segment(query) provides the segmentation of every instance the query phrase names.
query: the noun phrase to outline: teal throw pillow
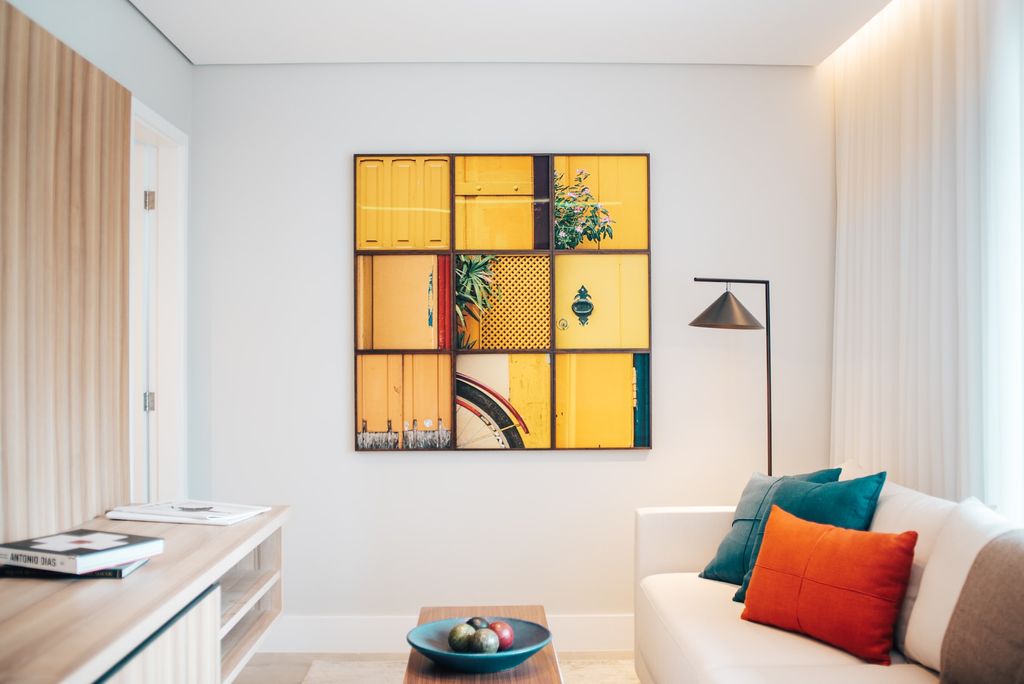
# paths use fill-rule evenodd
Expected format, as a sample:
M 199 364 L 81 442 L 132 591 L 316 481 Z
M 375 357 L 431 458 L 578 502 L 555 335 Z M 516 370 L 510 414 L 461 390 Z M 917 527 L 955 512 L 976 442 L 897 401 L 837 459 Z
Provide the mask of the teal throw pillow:
M 886 479 L 886 471 L 877 474 L 852 480 L 820 484 L 795 480 L 784 480 L 775 487 L 770 501 L 765 503 L 769 512 L 772 505 L 777 505 L 786 512 L 808 521 L 861 531 L 868 530 L 872 521 L 879 496 Z M 741 587 L 734 596 L 734 601 L 745 602 L 746 592 L 763 539 L 769 515 L 765 515 L 754 536 L 750 562 Z
M 834 468 L 793 476 L 773 477 L 757 473 L 753 474 L 744 489 L 736 508 L 731 528 L 720 544 L 714 558 L 708 564 L 700 576 L 704 578 L 740 585 L 748 569 L 747 563 L 751 556 L 754 537 L 760 523 L 770 510 L 769 500 L 776 487 L 781 481 L 789 479 L 819 483 L 836 482 L 841 474 L 841 468 Z

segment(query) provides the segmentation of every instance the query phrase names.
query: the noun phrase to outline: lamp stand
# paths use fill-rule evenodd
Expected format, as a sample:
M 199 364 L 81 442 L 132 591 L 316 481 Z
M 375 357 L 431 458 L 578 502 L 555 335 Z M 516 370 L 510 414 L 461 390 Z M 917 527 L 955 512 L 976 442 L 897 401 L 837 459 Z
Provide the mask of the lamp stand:
M 742 284 L 755 284 L 764 286 L 765 302 L 765 315 L 766 351 L 767 387 L 767 474 L 772 476 L 772 391 L 771 368 L 770 302 L 770 284 L 769 280 L 732 278 L 709 278 L 695 277 L 694 282 L 709 282 L 731 284 L 735 283 Z

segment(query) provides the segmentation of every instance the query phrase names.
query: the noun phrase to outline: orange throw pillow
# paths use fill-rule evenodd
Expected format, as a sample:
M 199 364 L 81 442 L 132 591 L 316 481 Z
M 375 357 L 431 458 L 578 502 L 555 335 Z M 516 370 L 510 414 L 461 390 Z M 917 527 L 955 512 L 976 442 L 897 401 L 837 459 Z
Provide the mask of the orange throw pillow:
M 891 534 L 851 530 L 805 521 L 773 505 L 767 524 L 762 547 L 753 570 L 742 618 L 805 634 L 835 646 L 873 663 L 889 665 L 894 629 L 909 579 L 918 533 L 913 531 Z

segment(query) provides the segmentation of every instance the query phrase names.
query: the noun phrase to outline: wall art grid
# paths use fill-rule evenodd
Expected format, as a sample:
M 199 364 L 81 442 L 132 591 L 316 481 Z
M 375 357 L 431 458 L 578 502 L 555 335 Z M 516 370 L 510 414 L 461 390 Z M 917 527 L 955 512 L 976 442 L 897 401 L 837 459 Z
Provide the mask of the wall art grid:
M 355 429 L 357 450 L 488 449 L 650 449 L 650 356 L 651 334 L 649 190 L 648 154 L 398 155 L 355 155 Z

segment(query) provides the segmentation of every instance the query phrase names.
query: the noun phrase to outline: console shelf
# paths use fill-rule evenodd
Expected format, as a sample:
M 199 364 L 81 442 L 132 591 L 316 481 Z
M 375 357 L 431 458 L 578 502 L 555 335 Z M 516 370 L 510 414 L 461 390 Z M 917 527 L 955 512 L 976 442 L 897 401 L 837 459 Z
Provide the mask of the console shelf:
M 276 617 L 279 611 L 257 609 L 249 611 L 221 641 L 221 683 L 230 684 L 238 675 L 259 646 L 263 636 Z
M 260 600 L 263 596 L 277 584 L 280 578 L 280 571 L 275 568 L 265 570 L 254 570 L 237 572 L 233 577 L 225 576 L 221 583 L 221 601 L 222 605 L 221 618 L 220 638 L 223 639 L 246 615 Z
M 237 676 L 258 647 L 270 625 L 281 612 L 281 530 L 278 529 L 259 544 L 220 578 L 221 617 L 220 626 L 221 684 L 230 684 Z
M 58 681 L 73 684 L 102 680 L 118 684 L 191 681 L 201 684 L 229 684 L 241 671 L 281 609 L 281 528 L 288 515 L 287 507 L 278 506 L 266 513 L 228 527 L 110 520 L 101 517 L 83 523 L 85 528 L 115 533 L 163 537 L 166 550 L 123 580 L 44 579 L 1 578 L 0 585 L 0 681 Z

